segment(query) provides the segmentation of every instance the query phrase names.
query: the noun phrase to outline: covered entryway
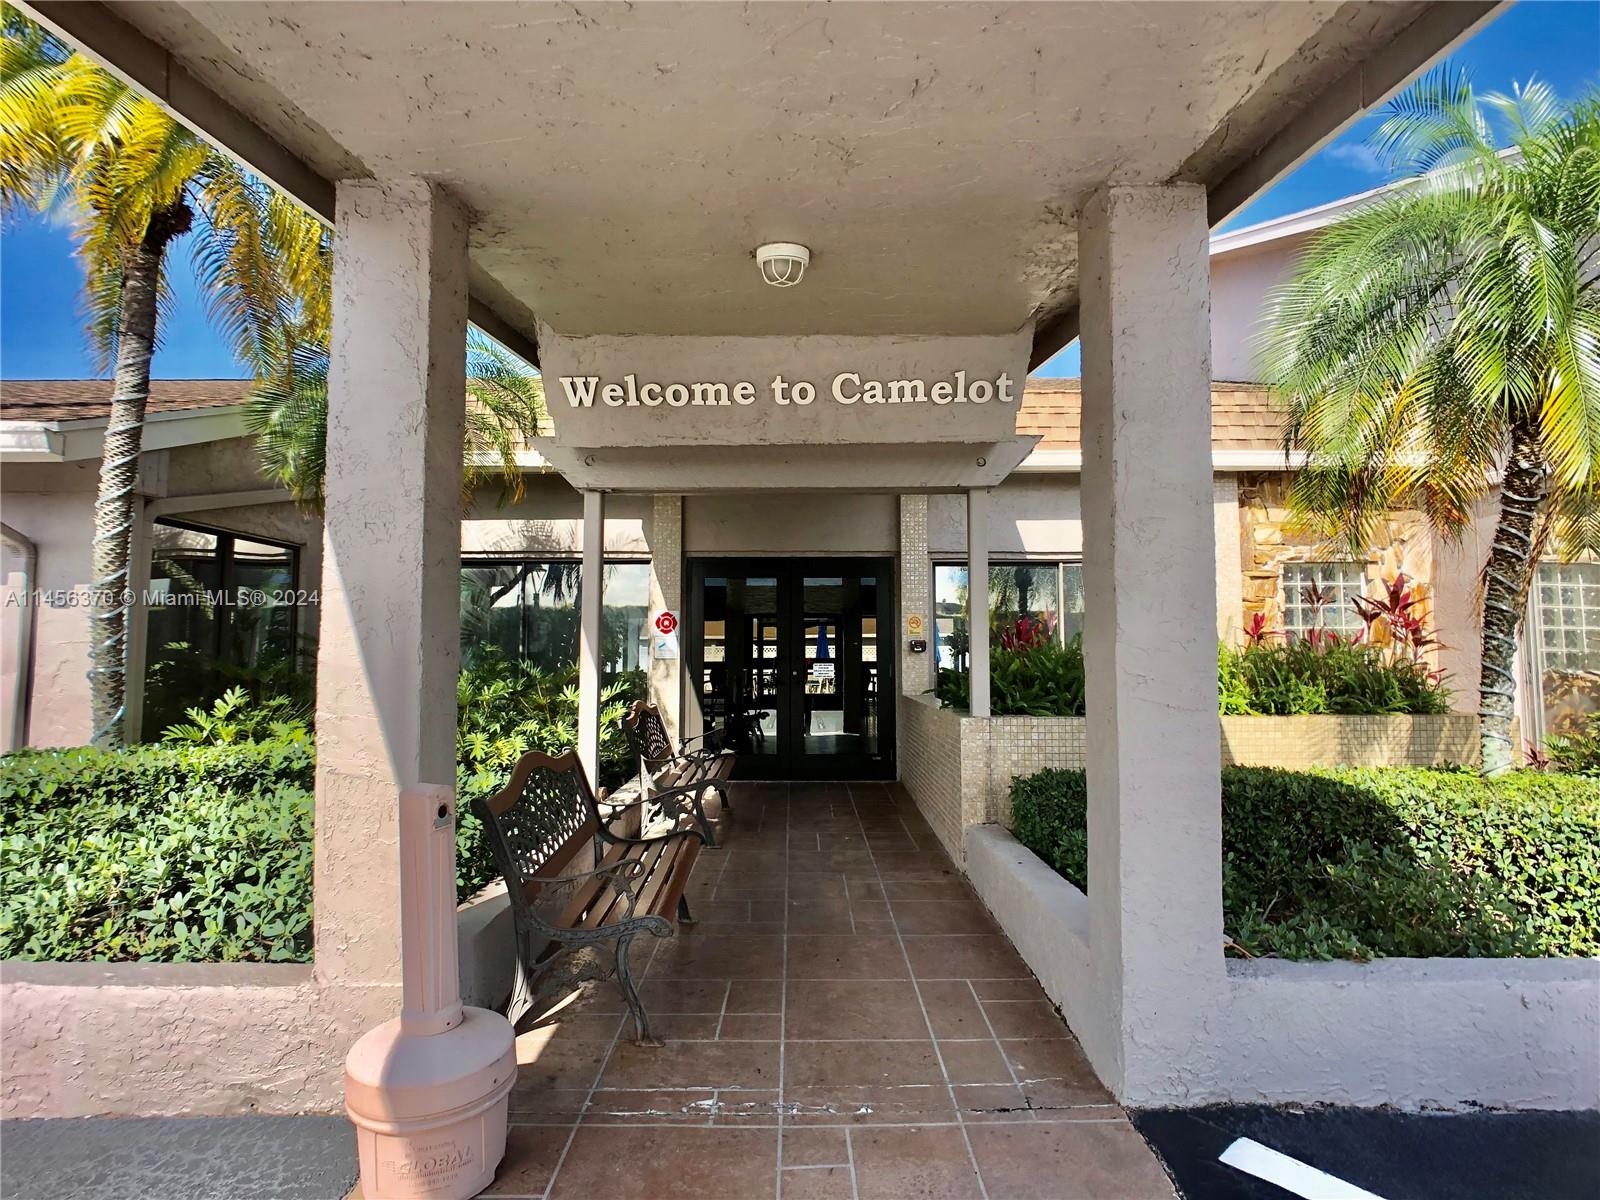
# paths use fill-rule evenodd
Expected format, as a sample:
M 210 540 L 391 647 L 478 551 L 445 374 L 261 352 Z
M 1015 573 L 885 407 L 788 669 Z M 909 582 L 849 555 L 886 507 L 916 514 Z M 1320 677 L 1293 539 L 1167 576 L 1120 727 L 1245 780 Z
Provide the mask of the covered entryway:
M 894 616 L 891 560 L 810 558 L 806 559 L 712 559 L 692 561 L 689 618 L 689 676 L 706 728 L 723 727 L 739 757 L 739 777 L 757 779 L 886 779 L 894 777 Z

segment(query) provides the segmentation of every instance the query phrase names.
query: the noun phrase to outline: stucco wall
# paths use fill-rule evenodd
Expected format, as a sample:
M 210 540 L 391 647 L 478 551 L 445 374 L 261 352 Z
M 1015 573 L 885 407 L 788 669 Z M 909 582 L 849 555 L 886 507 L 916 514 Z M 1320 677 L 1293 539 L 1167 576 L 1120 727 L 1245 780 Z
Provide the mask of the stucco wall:
M 1256 381 L 1259 377 L 1251 340 L 1257 326 L 1266 292 L 1283 277 L 1284 270 L 1304 245 L 1304 237 L 1281 239 L 1211 257 L 1210 266 L 1211 297 L 1211 337 L 1213 378 L 1229 381 Z
M 893 555 L 898 544 L 898 498 L 891 494 L 816 493 L 689 495 L 683 500 L 683 533 L 685 553 L 692 555 L 790 554 Z
M 1075 558 L 1083 552 L 1078 477 L 1069 475 L 1022 475 L 1012 477 L 989 493 L 989 550 L 992 559 L 1033 555 Z M 965 559 L 967 553 L 965 496 L 941 494 L 928 497 L 928 548 L 935 557 Z
M 1167 1066 L 1160 1086 L 1118 1097 L 1129 1104 L 1186 1106 L 1213 1103 L 1330 1103 L 1432 1110 L 1486 1106 L 1519 1109 L 1600 1108 L 1600 960 L 1391 959 L 1368 963 L 1229 962 L 1226 987 L 1209 1010 L 1198 1015 L 1208 1035 Z M 1098 998 L 1100 965 L 1091 942 L 1089 900 L 999 826 L 969 830 L 965 865 L 969 879 L 1089 1051 L 1092 1060 L 1109 1039 Z

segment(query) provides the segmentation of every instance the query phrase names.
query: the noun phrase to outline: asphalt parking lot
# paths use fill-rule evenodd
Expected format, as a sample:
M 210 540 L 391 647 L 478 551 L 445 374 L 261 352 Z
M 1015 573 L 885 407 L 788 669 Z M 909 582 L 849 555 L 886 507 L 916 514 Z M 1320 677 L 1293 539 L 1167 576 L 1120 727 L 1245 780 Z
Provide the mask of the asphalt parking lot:
M 1185 1200 L 1281 1200 L 1298 1195 L 1316 1200 L 1361 1194 L 1310 1178 L 1301 1192 L 1279 1186 L 1218 1159 L 1239 1138 L 1247 1139 L 1383 1200 L 1590 1200 L 1600 1197 L 1600 1112 L 1568 1113 L 1551 1112 L 1420 1114 L 1384 1110 L 1331 1108 L 1303 1109 L 1230 1106 L 1183 1110 L 1147 1110 L 1134 1114 L 1135 1125 L 1161 1156 Z M 1272 1157 L 1253 1150 L 1250 1156 L 1261 1162 Z

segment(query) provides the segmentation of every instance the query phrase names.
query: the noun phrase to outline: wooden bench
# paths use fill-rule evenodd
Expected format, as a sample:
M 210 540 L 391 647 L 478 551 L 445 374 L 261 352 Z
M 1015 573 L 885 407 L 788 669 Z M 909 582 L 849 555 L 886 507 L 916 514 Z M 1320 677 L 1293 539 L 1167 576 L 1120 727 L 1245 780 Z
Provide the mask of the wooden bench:
M 723 813 L 731 811 L 728 783 L 736 761 L 735 753 L 709 745 L 709 734 L 674 745 L 656 704 L 638 699 L 623 720 L 625 734 L 640 765 L 639 796 L 652 800 L 661 792 L 688 791 L 691 803 L 711 846 L 716 846 L 715 831 L 704 810 L 704 792 L 716 790 Z
M 516 959 L 513 989 L 505 1013 L 515 1026 L 533 1009 L 537 997 L 613 973 L 634 1021 L 638 1045 L 661 1046 L 652 1033 L 629 965 L 629 950 L 638 936 L 671 937 L 680 923 L 693 921 L 683 894 L 706 835 L 688 800 L 692 787 L 659 790 L 649 798 L 668 816 L 653 831 L 631 836 L 617 831 L 618 823 L 647 801 L 609 802 L 603 815 L 574 750 L 554 756 L 532 751 L 519 758 L 507 786 L 491 798 L 474 798 L 470 807 L 485 826 L 495 860 L 507 885 L 515 926 Z M 593 869 L 571 868 L 593 861 Z

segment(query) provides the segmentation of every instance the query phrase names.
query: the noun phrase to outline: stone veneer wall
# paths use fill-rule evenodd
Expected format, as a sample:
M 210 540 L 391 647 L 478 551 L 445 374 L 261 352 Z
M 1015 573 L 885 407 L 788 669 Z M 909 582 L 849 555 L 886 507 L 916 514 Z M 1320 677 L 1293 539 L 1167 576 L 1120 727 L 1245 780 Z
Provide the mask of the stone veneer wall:
M 1349 549 L 1333 547 L 1291 529 L 1287 500 L 1292 475 L 1282 472 L 1244 474 L 1238 478 L 1239 539 L 1242 579 L 1242 619 L 1246 624 L 1257 612 L 1264 616 L 1270 629 L 1283 628 L 1282 567 L 1287 562 L 1352 560 Z M 1375 595 L 1401 572 L 1413 581 L 1423 601 L 1415 611 L 1431 627 L 1433 623 L 1432 598 L 1435 585 L 1432 536 L 1423 514 L 1410 510 L 1391 512 L 1364 557 L 1368 595 Z
M 1086 722 L 1083 718 L 973 717 L 939 707 L 932 697 L 907 697 L 901 709 L 900 775 L 903 783 L 954 859 L 962 861 L 965 826 L 992 823 L 1010 826 L 1009 791 L 1013 778 L 1047 768 L 1080 769 L 1085 765 Z M 1477 755 L 1477 718 L 1469 713 L 1438 716 L 1219 717 L 1223 764 L 1303 769 L 1318 766 L 1441 766 L 1474 763 Z

